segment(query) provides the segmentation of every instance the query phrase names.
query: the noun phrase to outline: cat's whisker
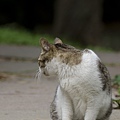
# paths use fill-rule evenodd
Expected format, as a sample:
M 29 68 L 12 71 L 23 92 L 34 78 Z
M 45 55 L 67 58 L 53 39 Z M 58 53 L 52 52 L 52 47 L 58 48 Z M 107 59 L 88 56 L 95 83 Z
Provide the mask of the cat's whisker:
M 38 70 L 35 76 L 35 78 L 37 81 L 39 72 Z
M 40 80 L 41 78 L 41 76 L 42 72 L 40 66 L 39 69 L 38 69 L 36 74 L 35 77 L 36 80 Z

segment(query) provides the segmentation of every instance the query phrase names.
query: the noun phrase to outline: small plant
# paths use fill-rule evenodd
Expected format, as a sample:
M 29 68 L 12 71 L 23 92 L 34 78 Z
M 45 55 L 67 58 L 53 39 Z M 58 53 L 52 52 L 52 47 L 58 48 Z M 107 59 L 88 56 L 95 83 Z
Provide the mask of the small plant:
M 116 107 L 113 108 L 115 109 L 120 109 L 120 75 L 116 75 L 113 82 L 113 86 L 112 86 L 117 92 L 116 91 L 117 94 L 113 95 L 116 97 L 113 99 L 113 103 Z
M 113 85 L 117 85 L 116 86 L 120 95 L 120 75 L 116 75 L 113 82 Z
M 114 79 L 114 83 L 115 83 L 119 85 L 120 85 L 120 75 L 116 75 Z
M 53 37 L 51 35 L 47 34 L 35 34 L 28 31 L 24 29 L 17 29 L 6 27 L 0 27 L 0 44 L 7 44 L 22 45 L 31 45 L 36 46 L 40 45 L 38 43 L 40 38 L 43 37 L 44 37 L 50 41 L 54 40 L 53 39 Z

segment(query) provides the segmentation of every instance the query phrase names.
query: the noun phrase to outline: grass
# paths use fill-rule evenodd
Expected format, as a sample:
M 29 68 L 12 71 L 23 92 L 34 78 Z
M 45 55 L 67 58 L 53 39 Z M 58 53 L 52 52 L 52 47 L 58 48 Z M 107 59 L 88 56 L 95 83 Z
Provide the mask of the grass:
M 50 43 L 54 43 L 53 42 L 55 38 L 55 37 L 52 36 L 47 34 L 35 34 L 28 31 L 24 29 L 20 29 L 8 27 L 0 27 L 0 44 L 19 45 L 25 45 L 38 46 L 39 44 L 39 39 L 42 37 L 46 38 Z M 79 41 L 77 42 L 71 41 L 67 39 L 65 39 L 63 38 L 64 43 L 69 44 L 78 48 L 82 49 L 84 48 L 79 42 Z M 101 51 L 112 51 L 111 49 L 103 47 L 95 46 L 88 46 L 87 48 L 94 50 Z
M 5 27 L 1 27 L 0 30 L 0 44 L 7 44 L 22 45 L 30 45 L 35 46 L 39 45 L 39 40 L 41 37 L 45 37 L 47 39 L 51 42 L 53 39 L 53 37 L 49 35 L 41 34 L 37 34 L 31 33 L 25 30 L 21 29 L 20 30 L 16 29 L 9 28 Z
M 20 45 L 25 45 L 38 46 L 39 44 L 39 39 L 42 37 L 46 38 L 50 43 L 54 43 L 53 42 L 55 38 L 56 37 L 51 36 L 53 35 L 43 34 L 35 34 L 31 32 L 27 31 L 24 29 L 18 29 L 7 27 L 0 27 L 0 44 L 5 44 Z M 72 45 L 78 48 L 82 47 L 77 43 L 73 41 L 69 41 L 68 39 L 63 38 L 64 43 Z

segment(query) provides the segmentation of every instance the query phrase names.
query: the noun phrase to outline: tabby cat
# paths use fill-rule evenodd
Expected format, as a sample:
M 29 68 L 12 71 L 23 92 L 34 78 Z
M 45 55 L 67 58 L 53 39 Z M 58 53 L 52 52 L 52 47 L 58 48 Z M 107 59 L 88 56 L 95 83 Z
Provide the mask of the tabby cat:
M 109 120 L 111 112 L 112 112 L 111 91 L 111 81 L 110 76 L 107 69 L 101 61 L 99 57 L 91 50 L 89 49 L 79 50 L 72 46 L 61 43 L 63 42 L 58 38 L 56 38 L 54 44 L 50 44 L 46 39 L 42 38 L 41 38 L 40 42 L 42 50 L 40 55 L 38 59 L 39 66 L 39 70 L 46 76 L 51 75 L 57 75 L 59 79 L 59 85 L 57 88 L 54 99 L 50 107 L 50 113 L 52 120 Z

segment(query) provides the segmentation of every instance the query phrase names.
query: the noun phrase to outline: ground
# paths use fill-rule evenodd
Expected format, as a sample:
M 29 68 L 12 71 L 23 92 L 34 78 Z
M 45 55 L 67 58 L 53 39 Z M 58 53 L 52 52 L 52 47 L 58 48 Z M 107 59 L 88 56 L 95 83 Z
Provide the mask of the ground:
M 0 120 L 50 120 L 49 109 L 50 104 L 54 96 L 55 90 L 58 83 L 57 82 L 57 78 L 54 76 L 48 77 L 42 76 L 42 80 L 36 80 L 35 77 L 36 74 L 38 69 L 37 61 L 40 51 L 39 47 L 34 47 L 18 46 L 14 46 L 0 45 Z M 101 59 L 106 65 L 110 73 L 112 78 L 117 74 L 120 74 L 120 53 L 109 52 L 96 52 Z M 120 110 L 113 110 L 113 112 L 110 120 L 120 120 Z

